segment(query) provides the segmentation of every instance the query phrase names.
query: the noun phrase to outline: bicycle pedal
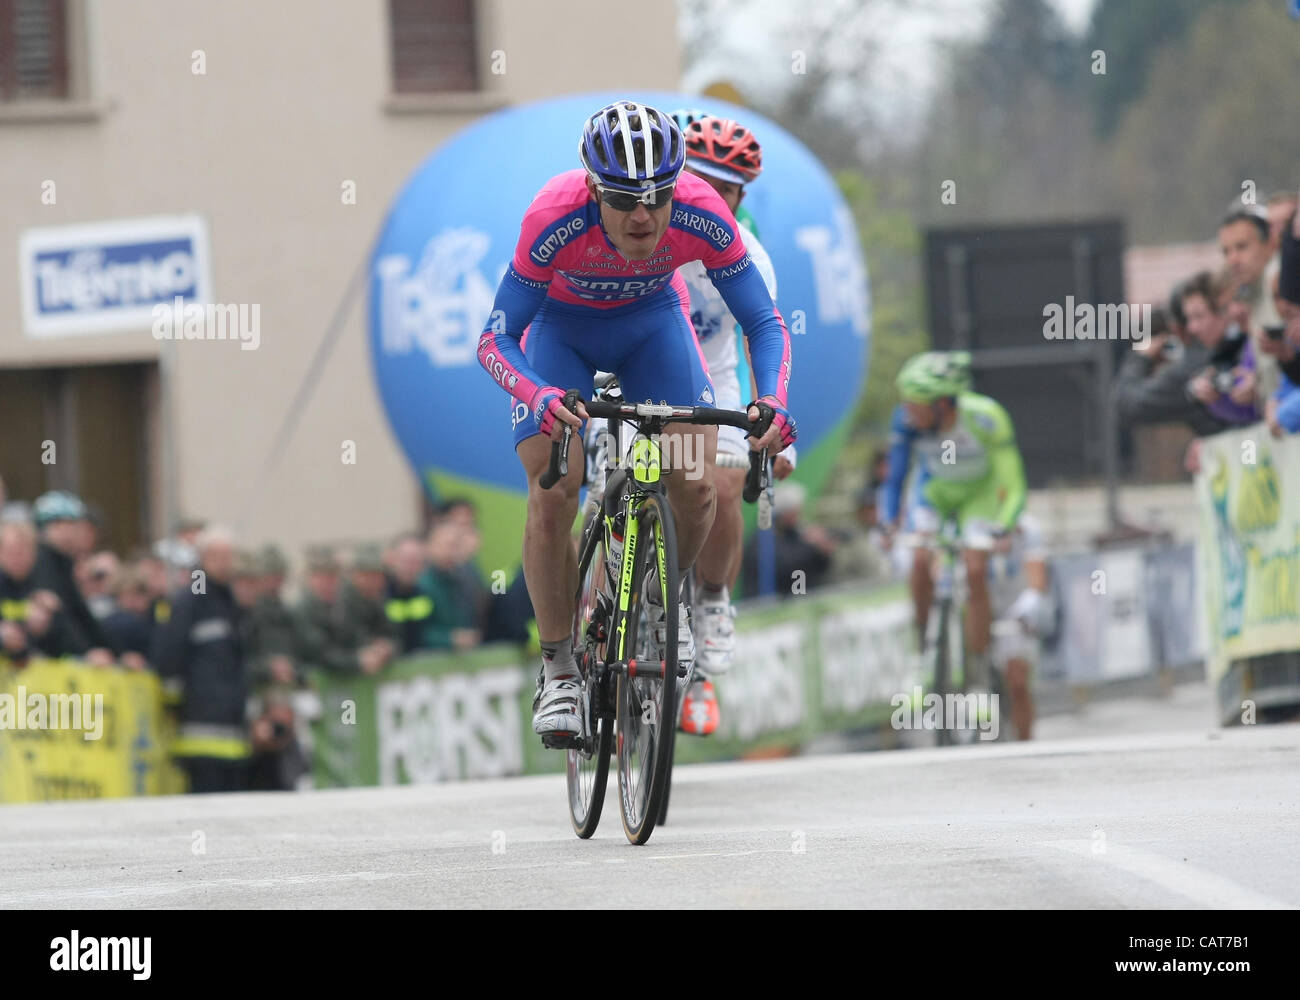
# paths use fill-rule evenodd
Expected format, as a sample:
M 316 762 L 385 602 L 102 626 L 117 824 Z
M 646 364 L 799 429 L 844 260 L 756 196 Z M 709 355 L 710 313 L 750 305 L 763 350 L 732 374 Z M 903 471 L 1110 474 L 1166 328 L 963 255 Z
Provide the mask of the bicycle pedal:
M 547 749 L 583 750 L 583 741 L 581 736 L 567 733 L 548 733 L 541 736 L 542 743 Z

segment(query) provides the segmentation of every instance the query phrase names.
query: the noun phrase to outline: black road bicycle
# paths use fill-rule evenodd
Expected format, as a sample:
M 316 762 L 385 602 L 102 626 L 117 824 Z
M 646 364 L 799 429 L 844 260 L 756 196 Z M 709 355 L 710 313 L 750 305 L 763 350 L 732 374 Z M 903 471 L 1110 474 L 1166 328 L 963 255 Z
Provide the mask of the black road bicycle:
M 589 416 L 635 427 L 622 463 L 607 476 L 603 491 L 588 498 L 579 546 L 577 597 L 572 636 L 581 678 L 579 699 L 582 733 L 543 735 L 546 746 L 567 749 L 567 785 L 571 820 L 578 837 L 590 838 L 599 824 L 611 756 L 617 754 L 623 832 L 633 844 L 646 844 L 658 822 L 670 773 L 677 717 L 677 689 L 687 669 L 678 663 L 679 565 L 674 521 L 662 478 L 662 457 L 659 438 L 669 424 L 730 425 L 760 437 L 772 417 L 767 409 L 757 424 L 740 411 L 594 400 L 584 404 Z M 666 622 L 663 659 L 638 658 L 639 635 L 649 628 L 648 616 L 643 615 L 644 591 L 652 568 Z M 539 485 L 548 489 L 567 474 L 572 428 L 565 425 L 563 439 L 552 444 L 551 462 Z M 766 453 L 754 452 L 746 494 L 757 484 Z M 580 394 L 568 391 L 563 405 L 575 413 Z
M 989 667 L 986 676 L 973 676 L 968 664 L 964 640 L 964 624 L 967 613 L 968 587 L 962 562 L 962 550 L 974 544 L 962 538 L 959 527 L 953 519 L 945 518 L 935 536 L 914 533 L 904 537 L 905 544 L 928 548 L 935 552 L 934 592 L 924 636 L 922 663 L 929 689 L 945 707 L 940 725 L 936 730 L 936 745 L 969 744 L 976 739 L 974 726 L 981 720 L 972 715 L 962 726 L 956 726 L 947 709 L 955 697 L 1000 694 L 1000 684 L 996 671 Z M 972 546 L 992 551 L 991 541 Z M 966 702 L 973 707 L 977 702 Z

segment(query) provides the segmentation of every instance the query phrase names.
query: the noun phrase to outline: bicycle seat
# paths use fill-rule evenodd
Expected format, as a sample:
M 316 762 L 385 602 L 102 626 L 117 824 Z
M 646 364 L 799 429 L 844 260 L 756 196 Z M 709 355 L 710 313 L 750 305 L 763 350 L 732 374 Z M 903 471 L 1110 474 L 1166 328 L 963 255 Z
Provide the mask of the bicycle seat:
M 616 375 L 612 373 L 598 372 L 594 380 L 594 386 L 597 393 L 608 397 L 616 395 L 621 397 L 621 389 Z

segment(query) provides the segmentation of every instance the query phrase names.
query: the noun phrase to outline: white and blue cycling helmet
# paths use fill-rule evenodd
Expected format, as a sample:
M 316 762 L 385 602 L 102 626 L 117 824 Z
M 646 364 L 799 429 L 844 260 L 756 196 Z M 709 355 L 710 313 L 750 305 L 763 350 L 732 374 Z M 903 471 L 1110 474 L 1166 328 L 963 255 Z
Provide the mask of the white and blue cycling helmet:
M 592 115 L 585 124 L 579 146 L 581 162 L 596 183 L 606 189 L 634 193 L 675 183 L 685 163 L 685 146 L 681 130 L 673 118 L 647 105 L 625 100 L 615 102 Z

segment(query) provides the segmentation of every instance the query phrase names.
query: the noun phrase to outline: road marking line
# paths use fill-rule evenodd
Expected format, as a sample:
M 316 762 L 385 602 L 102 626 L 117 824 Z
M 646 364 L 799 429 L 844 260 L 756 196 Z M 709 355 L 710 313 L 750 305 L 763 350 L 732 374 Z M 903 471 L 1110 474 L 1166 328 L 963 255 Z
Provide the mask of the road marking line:
M 1106 843 L 1104 851 L 1094 852 L 1094 842 L 1089 840 L 1044 841 L 1042 846 L 1050 846 L 1076 855 L 1087 856 L 1147 880 L 1203 906 L 1214 909 L 1295 909 L 1293 905 L 1255 891 L 1200 867 L 1168 859 L 1159 855 L 1124 845 Z

